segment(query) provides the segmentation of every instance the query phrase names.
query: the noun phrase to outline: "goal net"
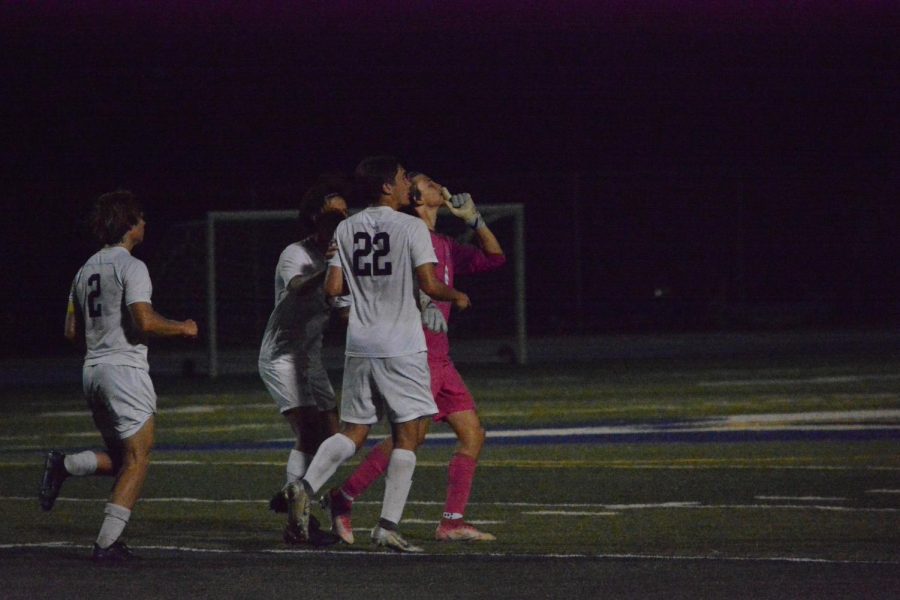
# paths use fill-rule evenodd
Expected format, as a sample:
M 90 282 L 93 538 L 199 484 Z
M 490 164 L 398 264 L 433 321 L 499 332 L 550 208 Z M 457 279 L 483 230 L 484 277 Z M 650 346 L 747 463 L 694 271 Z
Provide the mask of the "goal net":
M 205 357 L 198 359 L 198 364 L 206 363 L 206 373 L 214 378 L 221 374 L 256 371 L 256 356 L 267 321 L 274 304 L 274 269 L 281 251 L 299 238 L 296 209 L 275 211 L 220 211 L 208 213 L 205 222 L 185 223 L 173 229 L 166 241 L 166 254 L 154 272 L 154 279 L 165 293 L 166 309 L 175 314 L 196 314 L 202 303 L 206 316 L 198 318 L 206 342 Z M 507 264 L 498 271 L 474 276 L 457 276 L 455 286 L 468 294 L 472 300 L 472 309 L 452 315 L 450 330 L 452 356 L 460 362 L 486 361 L 526 363 L 526 342 L 524 236 L 524 210 L 521 204 L 488 205 L 479 205 L 479 210 L 499 240 L 507 257 Z M 473 243 L 473 231 L 444 211 L 438 218 L 437 230 L 464 242 Z M 343 340 L 333 327 L 324 352 L 325 366 L 340 367 L 343 363 Z

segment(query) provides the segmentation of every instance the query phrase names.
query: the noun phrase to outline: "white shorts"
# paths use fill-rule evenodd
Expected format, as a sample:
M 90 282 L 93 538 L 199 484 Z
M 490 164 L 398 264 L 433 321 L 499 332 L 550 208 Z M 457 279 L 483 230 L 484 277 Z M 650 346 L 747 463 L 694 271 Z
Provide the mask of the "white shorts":
M 320 412 L 336 409 L 335 393 L 321 360 L 309 360 L 308 365 L 298 368 L 297 360 L 293 354 L 287 354 L 270 361 L 258 361 L 258 367 L 260 376 L 266 388 L 282 413 L 298 407 L 316 407 Z
M 358 424 L 375 424 L 386 409 L 389 422 L 401 423 L 424 417 L 432 416 L 438 412 L 430 387 L 430 376 L 426 351 L 415 354 L 389 358 L 345 357 L 341 411 L 341 421 Z
M 96 426 L 105 440 L 123 440 L 137 433 L 155 413 L 157 397 L 148 372 L 144 369 L 129 366 L 102 364 L 83 367 L 83 390 Z

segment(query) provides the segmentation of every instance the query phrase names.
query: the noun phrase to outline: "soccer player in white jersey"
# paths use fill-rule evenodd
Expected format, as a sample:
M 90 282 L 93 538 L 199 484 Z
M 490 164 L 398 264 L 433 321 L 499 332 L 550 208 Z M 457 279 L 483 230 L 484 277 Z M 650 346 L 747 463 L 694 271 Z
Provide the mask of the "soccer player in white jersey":
M 364 158 L 354 173 L 359 196 L 372 205 L 342 222 L 336 230 L 337 253 L 330 261 L 324 292 L 333 298 L 349 293 L 352 300 L 347 333 L 341 409 L 342 430 L 323 442 L 300 482 L 289 486 L 289 523 L 308 536 L 310 496 L 316 493 L 345 461 L 351 458 L 364 443 L 372 426 L 383 411 L 389 417 L 394 443 L 387 470 L 382 510 L 378 523 L 371 532 L 374 544 L 402 552 L 421 552 L 422 548 L 408 543 L 398 531 L 416 463 L 416 450 L 424 439 L 428 419 L 438 411 L 431 393 L 425 339 L 421 324 L 417 287 L 434 299 L 452 302 L 461 311 L 471 304 L 467 295 L 443 284 L 434 273 L 436 258 L 427 227 L 421 219 L 397 211 L 410 203 L 410 184 L 405 171 L 395 157 Z
M 275 304 L 264 333 L 258 360 L 259 375 L 295 435 L 295 444 L 287 459 L 285 487 L 271 499 L 270 508 L 277 512 L 287 512 L 286 485 L 301 479 L 321 442 L 339 430 L 335 394 L 322 361 L 323 336 L 331 311 L 323 290 L 329 247 L 336 225 L 349 214 L 346 199 L 348 186 L 341 178 L 325 175 L 305 193 L 300 210 L 300 224 L 307 236 L 285 248 L 279 258 L 275 271 Z M 297 542 L 290 528 L 285 530 L 285 542 Z M 336 308 L 344 310 L 339 302 Z
M 492 541 L 496 536 L 480 530 L 463 519 L 471 492 L 477 464 L 485 439 L 485 433 L 478 416 L 474 399 L 451 359 L 447 326 L 450 316 L 450 306 L 445 303 L 431 303 L 423 312 L 432 390 L 439 412 L 432 418 L 436 422 L 446 422 L 457 436 L 458 444 L 449 464 L 447 489 L 443 515 L 434 535 L 438 541 Z M 501 245 L 476 208 L 470 194 L 451 195 L 439 184 L 422 173 L 410 173 L 412 197 L 415 212 L 428 226 L 437 259 L 436 272 L 446 285 L 453 286 L 455 276 L 491 272 L 503 266 L 506 261 Z M 333 532 L 349 545 L 354 542 L 351 517 L 353 501 L 385 473 L 393 441 L 388 437 L 372 450 L 344 484 L 323 495 L 323 505 L 330 514 Z M 474 230 L 478 245 L 460 243 L 435 231 L 439 209 L 445 206 Z M 436 327 L 429 319 L 438 319 Z
M 120 538 L 139 496 L 146 477 L 155 429 L 156 396 L 148 370 L 146 338 L 151 336 L 197 338 L 198 328 L 193 320 L 175 321 L 165 318 L 155 311 L 151 303 L 152 286 L 146 265 L 130 253 L 144 240 L 145 223 L 141 206 L 130 191 L 116 191 L 98 197 L 90 218 L 91 229 L 103 247 L 88 260 L 77 273 L 71 287 L 64 334 L 69 340 L 86 348 L 83 370 L 83 390 L 95 423 L 105 442 L 106 451 L 87 451 L 67 455 L 55 450 L 48 453 L 39 494 L 41 508 L 50 511 L 67 476 L 114 476 L 115 480 L 92 556 L 95 561 L 114 562 L 130 560 L 134 556 Z

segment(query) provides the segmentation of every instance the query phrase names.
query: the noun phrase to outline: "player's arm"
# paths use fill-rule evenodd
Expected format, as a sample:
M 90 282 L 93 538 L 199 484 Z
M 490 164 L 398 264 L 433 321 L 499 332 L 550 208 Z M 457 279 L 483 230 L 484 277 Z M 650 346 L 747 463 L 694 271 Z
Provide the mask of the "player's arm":
M 435 300 L 452 302 L 458 309 L 463 310 L 469 307 L 471 304 L 469 297 L 464 293 L 453 288 L 448 287 L 437 278 L 434 271 L 434 263 L 428 262 L 416 267 L 416 273 L 421 291 L 430 297 Z
M 332 297 L 344 296 L 349 293 L 349 289 L 343 275 L 343 268 L 333 265 L 328 268 L 324 286 L 325 296 Z
M 443 188 L 442 193 L 444 197 L 446 206 L 453 215 L 461 219 L 474 230 L 480 245 L 485 253 L 489 254 L 502 255 L 503 251 L 496 237 L 490 230 L 486 222 L 476 207 L 471 195 L 466 193 L 451 195 L 447 188 Z
M 77 346 L 83 342 L 84 338 L 84 324 L 82 315 L 76 308 L 73 295 L 70 295 L 65 319 L 64 334 L 67 340 Z
M 500 244 L 496 237 L 485 222 L 482 227 L 475 229 L 475 234 L 482 249 L 486 254 L 495 255 L 503 255 L 504 253 Z
M 321 270 L 307 275 L 297 275 L 291 278 L 287 286 L 288 292 L 298 295 L 306 295 L 314 291 L 325 279 L 326 273 L 326 269 Z
M 165 318 L 154 310 L 151 304 L 147 302 L 135 302 L 127 306 L 138 330 L 144 334 L 159 337 L 176 337 L 181 336 L 189 338 L 196 338 L 198 334 L 197 324 L 191 318 L 184 321 L 178 321 Z

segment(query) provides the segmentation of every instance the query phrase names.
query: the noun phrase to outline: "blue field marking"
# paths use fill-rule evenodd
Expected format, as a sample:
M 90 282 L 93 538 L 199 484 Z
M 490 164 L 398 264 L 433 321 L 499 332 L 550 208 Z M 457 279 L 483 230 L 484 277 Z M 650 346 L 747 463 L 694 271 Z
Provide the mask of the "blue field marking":
M 658 430 L 616 433 L 581 433 L 585 428 L 571 428 L 570 433 L 548 434 L 536 435 L 532 432 L 544 430 L 514 429 L 498 429 L 494 431 L 505 435 L 493 437 L 489 430 L 486 445 L 529 446 L 571 444 L 661 444 L 684 443 L 735 443 L 836 441 L 841 442 L 866 442 L 886 440 L 900 440 L 900 428 L 888 426 L 859 429 L 803 429 L 683 431 L 670 428 L 671 424 L 667 424 Z M 159 444 L 154 451 L 171 452 L 255 450 L 287 450 L 294 446 L 292 441 L 279 440 L 275 441 L 225 443 L 192 445 L 182 444 Z M 425 447 L 440 447 L 456 445 L 457 441 L 453 435 L 442 434 L 426 438 Z M 372 446 L 380 442 L 380 436 L 367 440 L 367 446 Z

